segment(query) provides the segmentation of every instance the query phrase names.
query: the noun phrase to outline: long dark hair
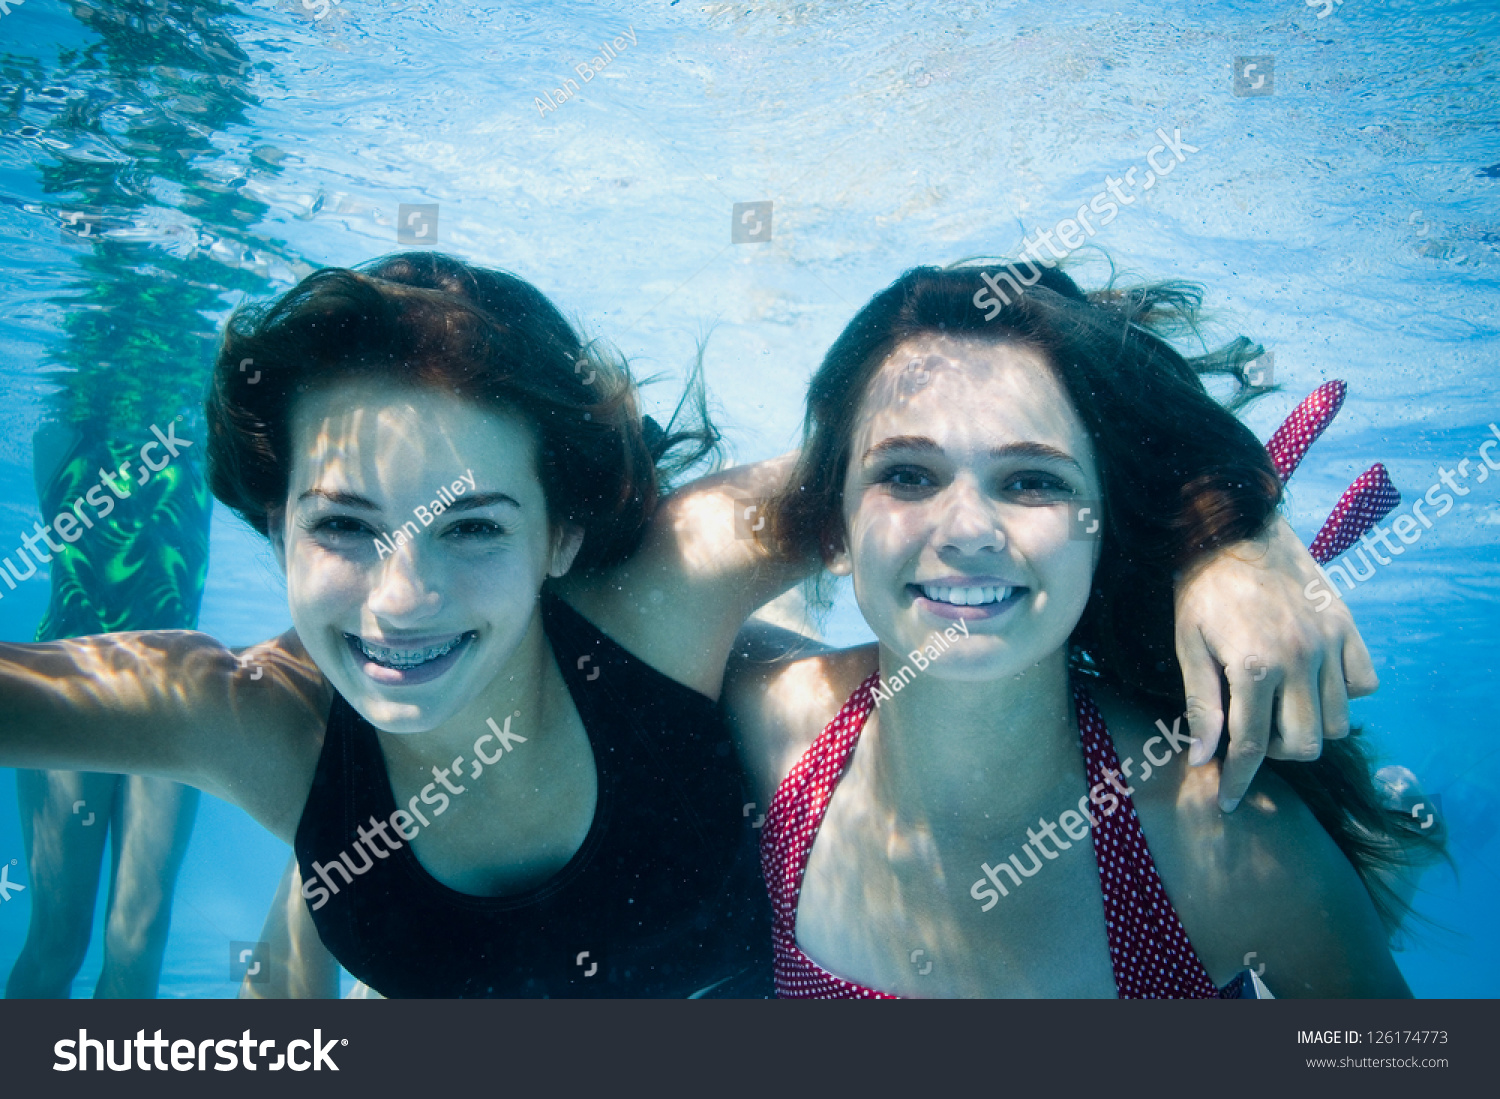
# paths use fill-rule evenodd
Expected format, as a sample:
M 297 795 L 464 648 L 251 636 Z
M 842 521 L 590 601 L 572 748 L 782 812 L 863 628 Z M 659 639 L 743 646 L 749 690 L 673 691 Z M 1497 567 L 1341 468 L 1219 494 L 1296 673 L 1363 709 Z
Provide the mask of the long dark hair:
M 574 568 L 595 569 L 622 561 L 635 550 L 669 476 L 718 453 L 719 436 L 708 419 L 700 363 L 672 420 L 664 429 L 640 415 L 637 387 L 625 362 L 582 338 L 537 288 L 512 274 L 468 265 L 440 253 L 420 252 L 389 256 L 354 269 L 321 269 L 271 303 L 240 308 L 228 321 L 206 404 L 209 485 L 214 494 L 264 536 L 270 514 L 285 505 L 289 481 L 289 423 L 294 400 L 313 388 L 344 380 L 375 377 L 457 393 L 486 407 L 518 413 L 530 424 L 538 440 L 538 471 L 552 521 L 576 522 L 586 534 Z
M 1164 337 L 1169 330 L 1195 327 L 1203 292 L 1188 283 L 1169 283 L 1085 293 L 1061 270 L 1027 263 L 1028 276 L 1019 264 L 910 269 L 861 309 L 831 347 L 810 384 L 801 455 L 785 492 L 767 508 L 767 546 L 777 554 L 830 556 L 843 546 L 842 490 L 859 412 L 872 377 L 899 342 L 923 334 L 1023 341 L 1042 352 L 1094 442 L 1102 490 L 1103 534 L 1089 602 L 1069 641 L 1075 672 L 1108 681 L 1146 707 L 1176 713 L 1185 709 L 1174 639 L 1173 590 L 1176 573 L 1215 548 L 1257 535 L 1273 517 L 1283 491 L 1266 449 L 1232 412 L 1267 389 L 1252 384 L 1245 368 L 1264 350 L 1244 338 L 1196 358 L 1183 357 Z M 1301 797 L 1359 872 L 1388 927 L 1395 928 L 1408 909 L 1386 880 L 1401 867 L 1430 861 L 1442 852 L 1443 838 L 1418 829 L 1411 818 L 1382 806 L 1364 745 L 1355 736 L 1325 744 L 1323 758 L 1313 763 L 1269 764 Z M 1208 393 L 1201 377 L 1218 373 L 1234 379 L 1235 391 L 1225 406 Z

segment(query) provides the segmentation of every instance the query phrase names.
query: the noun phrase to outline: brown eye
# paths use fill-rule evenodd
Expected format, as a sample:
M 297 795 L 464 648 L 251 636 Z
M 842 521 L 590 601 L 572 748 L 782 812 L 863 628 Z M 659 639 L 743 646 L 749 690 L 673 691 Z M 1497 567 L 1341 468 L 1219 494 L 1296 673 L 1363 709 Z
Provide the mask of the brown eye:
M 908 466 L 897 466 L 886 471 L 877 478 L 877 483 L 886 484 L 902 489 L 918 489 L 935 488 L 938 484 L 937 479 L 927 470 L 920 467 Z
M 1004 487 L 1005 491 L 1030 496 L 1045 495 L 1056 496 L 1061 495 L 1070 496 L 1075 494 L 1074 490 L 1068 482 L 1055 475 L 1034 471 L 1029 471 L 1013 475 L 1006 481 Z
M 329 516 L 316 521 L 307 529 L 316 534 L 323 534 L 336 536 L 345 535 L 373 534 L 369 526 L 362 521 L 346 516 Z
M 509 532 L 493 521 L 480 519 L 469 519 L 456 523 L 445 531 L 445 535 L 449 535 L 462 539 L 479 539 L 505 536 Z

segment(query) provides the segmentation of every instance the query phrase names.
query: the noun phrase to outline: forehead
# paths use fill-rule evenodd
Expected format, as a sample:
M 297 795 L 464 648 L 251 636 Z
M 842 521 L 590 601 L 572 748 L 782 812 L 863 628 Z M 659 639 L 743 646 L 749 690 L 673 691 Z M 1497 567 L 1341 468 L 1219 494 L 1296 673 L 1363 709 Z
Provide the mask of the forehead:
M 856 459 L 872 446 L 897 435 L 927 437 L 951 453 L 981 451 L 1021 441 L 1045 442 L 1069 452 L 1086 464 L 1093 457 L 1086 429 L 1041 350 L 1017 340 L 956 338 L 940 334 L 925 334 L 902 341 L 881 364 L 865 395 L 853 444 Z
M 465 398 L 428 387 L 411 387 L 355 381 L 320 387 L 296 399 L 290 421 L 292 495 L 311 487 L 334 484 L 353 492 L 399 494 L 414 489 L 428 493 L 435 485 L 448 483 L 470 469 L 492 482 L 535 481 L 536 440 L 530 427 L 518 414 L 487 408 Z

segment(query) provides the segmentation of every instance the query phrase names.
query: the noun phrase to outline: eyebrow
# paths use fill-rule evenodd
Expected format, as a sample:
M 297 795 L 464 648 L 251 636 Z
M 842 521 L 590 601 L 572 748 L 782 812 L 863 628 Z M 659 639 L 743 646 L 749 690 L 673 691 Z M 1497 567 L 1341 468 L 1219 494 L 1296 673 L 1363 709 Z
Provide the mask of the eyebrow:
M 989 449 L 988 456 L 993 459 L 1020 458 L 1032 458 L 1058 462 L 1082 471 L 1080 463 L 1066 452 L 1048 444 L 1032 441 L 1025 441 Z M 943 454 L 943 448 L 930 438 L 921 436 L 893 436 L 883 440 L 868 449 L 862 459 L 862 464 L 867 464 L 874 459 L 891 452 L 919 452 Z
M 455 511 L 479 509 L 496 505 L 508 505 L 521 511 L 521 505 L 513 498 L 507 494 L 496 492 L 467 495 L 459 497 L 446 506 L 448 511 Z
M 305 491 L 299 496 L 298 503 L 311 499 L 320 499 L 334 505 L 359 510 L 379 512 L 381 508 L 375 502 L 360 494 L 316 488 Z M 490 492 L 489 493 L 469 494 L 459 497 L 447 505 L 445 511 L 456 511 L 473 510 L 498 505 L 508 505 L 521 511 L 521 504 L 506 493 Z

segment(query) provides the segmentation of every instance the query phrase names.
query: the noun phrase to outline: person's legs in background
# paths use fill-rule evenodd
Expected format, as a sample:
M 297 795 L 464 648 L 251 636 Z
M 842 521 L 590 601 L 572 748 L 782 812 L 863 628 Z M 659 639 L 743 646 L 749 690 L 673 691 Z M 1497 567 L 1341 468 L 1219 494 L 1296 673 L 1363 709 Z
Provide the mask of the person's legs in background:
M 104 942 L 104 965 L 94 993 L 95 998 L 155 998 L 167 943 L 176 878 L 185 857 L 201 795 L 197 789 L 159 778 L 124 776 L 116 803 L 113 824 L 113 863 Z
M 26 940 L 6 984 L 6 998 L 67 998 L 88 950 L 104 845 L 123 778 L 117 775 L 54 771 L 17 770 L 17 794 L 28 867 L 30 919 Z

